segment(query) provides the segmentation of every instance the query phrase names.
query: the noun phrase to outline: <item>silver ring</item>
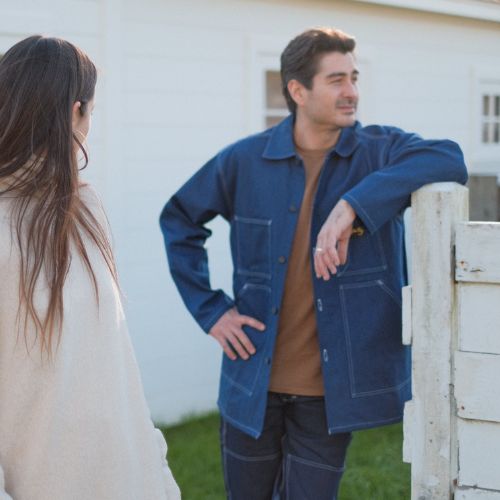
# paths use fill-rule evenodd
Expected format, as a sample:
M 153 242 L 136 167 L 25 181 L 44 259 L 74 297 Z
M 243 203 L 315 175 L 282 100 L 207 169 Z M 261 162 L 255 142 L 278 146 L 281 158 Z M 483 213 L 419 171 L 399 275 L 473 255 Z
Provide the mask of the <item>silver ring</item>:
M 314 251 L 317 252 L 322 252 L 325 250 L 319 247 L 315 247 Z

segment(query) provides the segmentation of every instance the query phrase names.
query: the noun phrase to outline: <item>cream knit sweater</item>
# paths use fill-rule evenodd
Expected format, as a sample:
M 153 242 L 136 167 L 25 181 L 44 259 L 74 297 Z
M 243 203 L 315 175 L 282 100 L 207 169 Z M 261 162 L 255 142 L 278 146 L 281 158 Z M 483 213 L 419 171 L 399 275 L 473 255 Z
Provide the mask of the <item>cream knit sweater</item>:
M 91 280 L 79 257 L 74 251 L 64 290 L 64 319 L 60 343 L 51 361 L 42 355 L 39 343 L 31 329 L 25 337 L 17 325 L 19 270 L 19 254 L 12 239 L 10 211 L 13 200 L 0 195 L 0 500 L 178 500 L 180 493 L 165 460 L 166 444 L 160 432 L 152 426 L 118 291 L 104 262 L 95 246 L 87 241 L 86 246 L 99 284 L 99 307 L 97 305 Z M 98 199 L 90 188 L 85 187 L 81 192 L 101 224 L 108 227 Z M 36 303 L 42 307 L 47 303 L 48 291 L 42 284 L 36 292 Z

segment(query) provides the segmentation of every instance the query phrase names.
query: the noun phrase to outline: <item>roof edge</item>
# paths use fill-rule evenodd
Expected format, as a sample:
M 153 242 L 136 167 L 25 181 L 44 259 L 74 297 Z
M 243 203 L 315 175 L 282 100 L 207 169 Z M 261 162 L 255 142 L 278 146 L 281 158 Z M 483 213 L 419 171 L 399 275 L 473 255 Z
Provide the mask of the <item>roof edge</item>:
M 492 0 L 397 0 L 353 0 L 360 3 L 377 4 L 392 7 L 429 12 L 482 20 L 493 22 L 500 22 L 500 4 Z

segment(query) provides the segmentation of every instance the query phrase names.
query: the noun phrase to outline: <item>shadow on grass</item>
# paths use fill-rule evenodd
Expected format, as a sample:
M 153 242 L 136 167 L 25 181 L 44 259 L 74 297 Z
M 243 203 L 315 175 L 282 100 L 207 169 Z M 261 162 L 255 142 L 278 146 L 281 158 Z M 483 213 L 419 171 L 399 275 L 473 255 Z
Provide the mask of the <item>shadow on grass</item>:
M 356 432 L 348 454 L 346 472 L 342 481 L 339 500 L 410 500 L 410 466 L 402 463 L 402 425 L 398 424 L 371 430 Z M 183 500 L 222 500 L 226 498 L 223 484 L 218 431 L 219 427 L 219 415 L 214 413 L 206 416 L 191 418 L 177 425 L 160 429 L 165 433 L 169 448 L 168 457 L 170 466 L 181 489 Z

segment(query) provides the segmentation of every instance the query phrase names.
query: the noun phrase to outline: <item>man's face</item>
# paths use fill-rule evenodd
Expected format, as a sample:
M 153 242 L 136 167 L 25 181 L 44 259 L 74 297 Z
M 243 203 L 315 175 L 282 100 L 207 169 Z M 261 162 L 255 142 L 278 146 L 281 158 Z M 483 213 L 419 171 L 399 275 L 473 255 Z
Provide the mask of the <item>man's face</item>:
M 359 96 L 357 86 L 358 70 L 352 53 L 343 54 L 339 52 L 332 52 L 322 55 L 318 63 L 318 70 L 313 79 L 311 89 L 304 88 L 302 104 L 298 106 L 298 112 L 303 113 L 305 117 L 315 125 L 336 129 L 348 127 L 354 124 L 357 105 Z

